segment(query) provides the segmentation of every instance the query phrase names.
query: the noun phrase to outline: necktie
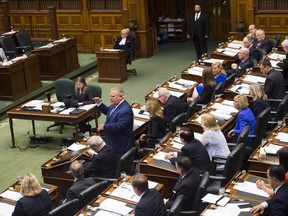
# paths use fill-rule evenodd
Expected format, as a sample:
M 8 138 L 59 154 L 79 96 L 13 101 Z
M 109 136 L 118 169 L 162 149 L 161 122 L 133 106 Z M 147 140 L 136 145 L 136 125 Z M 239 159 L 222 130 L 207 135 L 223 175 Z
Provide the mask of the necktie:
M 109 118 L 115 110 L 116 109 L 116 105 L 111 111 L 109 115 Z
M 195 16 L 195 21 L 197 21 L 199 17 L 198 18 L 199 14 L 197 12 Z

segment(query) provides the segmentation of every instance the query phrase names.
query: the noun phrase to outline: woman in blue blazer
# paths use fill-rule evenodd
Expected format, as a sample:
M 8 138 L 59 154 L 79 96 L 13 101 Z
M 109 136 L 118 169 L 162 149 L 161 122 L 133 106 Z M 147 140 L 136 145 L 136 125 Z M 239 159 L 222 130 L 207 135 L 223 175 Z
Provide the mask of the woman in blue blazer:
M 234 128 L 228 133 L 228 137 L 232 139 L 233 138 L 235 137 L 236 140 L 246 125 L 248 125 L 250 126 L 249 135 L 252 134 L 253 134 L 255 125 L 256 124 L 254 115 L 250 108 L 248 107 L 249 105 L 247 97 L 244 95 L 238 95 L 234 97 L 234 105 L 235 109 L 238 109 L 239 111 Z M 247 145 L 249 146 L 251 141 L 248 141 Z

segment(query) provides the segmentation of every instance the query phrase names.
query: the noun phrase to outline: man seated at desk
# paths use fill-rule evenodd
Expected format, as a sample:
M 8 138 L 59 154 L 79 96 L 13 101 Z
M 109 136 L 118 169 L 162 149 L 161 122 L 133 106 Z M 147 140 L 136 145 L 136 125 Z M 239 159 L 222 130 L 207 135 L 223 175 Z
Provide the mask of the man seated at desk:
M 187 127 L 183 127 L 180 132 L 180 139 L 183 144 L 184 142 L 184 146 L 181 148 L 181 152 L 169 152 L 165 157 L 166 159 L 170 159 L 171 163 L 175 163 L 177 157 L 182 156 L 187 156 L 190 160 L 191 165 L 193 169 L 197 169 L 201 172 L 203 172 L 207 171 L 211 172 L 212 166 L 209 155 L 206 149 L 200 141 L 194 138 L 194 133 Z
M 174 117 L 175 117 L 180 114 L 185 112 L 185 106 L 183 102 L 178 98 L 175 96 L 170 94 L 169 90 L 166 88 L 160 88 L 158 92 L 158 99 L 164 106 L 163 115 L 165 124 L 170 123 Z
M 235 64 L 234 62 L 231 66 L 231 67 L 232 68 L 227 70 L 227 75 L 230 75 L 236 73 L 237 78 L 238 77 L 240 77 L 244 74 L 245 74 L 247 69 L 249 70 L 253 65 L 249 57 L 249 49 L 244 47 L 242 48 L 241 48 L 238 54 L 239 58 Z
M 72 174 L 74 178 L 74 182 L 72 186 L 68 189 L 66 196 L 66 198 L 63 203 L 74 199 L 78 199 L 81 192 L 88 188 L 96 183 L 94 179 L 90 177 L 88 178 L 84 178 L 83 173 L 84 169 L 82 163 L 76 160 L 70 164 L 70 171 Z
M 270 186 L 272 187 L 275 193 L 273 197 L 269 200 L 253 207 L 249 210 L 253 213 L 259 213 L 262 215 L 264 212 L 264 215 L 271 216 L 281 215 L 283 216 L 288 215 L 288 184 L 285 180 L 285 172 L 284 168 L 280 165 L 272 165 L 267 171 L 267 175 Z
M 162 197 L 159 191 L 153 188 L 154 189 L 149 189 L 148 186 L 148 180 L 146 176 L 142 174 L 139 174 L 132 177 L 132 184 L 133 190 L 136 195 L 141 197 L 135 208 L 135 216 L 164 216 L 166 215 L 166 211 Z
M 115 176 L 115 171 L 117 167 L 117 161 L 115 153 L 112 147 L 113 146 L 105 145 L 105 144 L 100 136 L 93 136 L 88 139 L 87 144 L 88 145 L 90 146 L 92 150 L 88 150 L 87 154 L 91 157 L 91 161 L 86 163 L 85 161 L 85 165 L 84 172 L 84 176 L 87 177 L 91 176 L 91 174 L 98 177 L 102 177 L 111 178 Z
M 181 156 L 176 159 L 176 169 L 180 176 L 175 185 L 168 200 L 166 202 L 166 206 L 168 210 L 171 207 L 173 203 L 179 195 L 183 194 L 184 196 L 182 203 L 182 210 L 185 211 L 191 210 L 197 188 L 200 182 L 199 172 L 196 170 L 192 168 L 192 166 L 191 162 L 189 158 L 184 156 Z
M 135 37 L 130 34 L 130 30 L 127 28 L 121 30 L 121 37 L 118 37 L 115 42 L 113 49 L 117 49 L 126 50 L 128 51 L 128 54 L 126 62 L 127 64 L 131 64 L 132 60 L 132 56 L 133 58 L 131 51 L 134 51 L 135 49 Z

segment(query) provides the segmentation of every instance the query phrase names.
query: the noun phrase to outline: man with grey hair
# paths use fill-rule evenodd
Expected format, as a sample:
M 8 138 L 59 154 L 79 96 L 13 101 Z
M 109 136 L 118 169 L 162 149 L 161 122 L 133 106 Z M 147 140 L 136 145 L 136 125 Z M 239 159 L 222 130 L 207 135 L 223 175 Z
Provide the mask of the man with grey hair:
M 174 117 L 175 117 L 180 114 L 185 112 L 185 106 L 183 102 L 177 97 L 170 94 L 169 90 L 166 88 L 160 88 L 158 91 L 158 99 L 164 106 L 163 115 L 165 124 L 170 123 Z
M 287 91 L 288 83 L 288 38 L 284 40 L 281 44 L 286 54 L 286 59 L 282 59 L 284 60 L 280 62 L 276 64 L 278 65 L 276 66 L 278 66 L 283 69 L 283 73 L 286 89 Z
M 91 156 L 91 161 L 90 161 L 86 163 L 85 161 L 84 176 L 86 177 L 91 176 L 91 174 L 98 177 L 102 177 L 111 178 L 115 176 L 115 171 L 117 167 L 116 155 L 112 147 L 108 145 L 105 145 L 102 138 L 99 136 L 93 136 L 88 139 L 87 144 L 92 148 L 87 153 L 90 158 Z
M 270 53 L 272 50 L 273 46 L 271 42 L 266 38 L 265 37 L 265 31 L 261 29 L 258 29 L 256 32 L 256 39 L 257 37 L 256 47 L 257 49 L 261 49 L 265 50 L 266 54 Z
M 245 47 L 242 47 L 238 53 L 239 59 L 237 62 L 232 64 L 230 69 L 227 70 L 227 74 L 230 75 L 234 73 L 236 73 L 237 78 L 238 77 L 241 77 L 244 73 L 245 75 L 247 68 L 249 71 L 249 68 L 253 67 L 253 65 L 249 57 L 249 49 Z
M 64 202 L 70 201 L 74 199 L 78 199 L 81 192 L 93 185 L 95 184 L 95 180 L 92 178 L 84 178 L 83 173 L 84 169 L 82 164 L 80 161 L 76 160 L 70 164 L 70 171 L 72 174 L 74 178 L 74 182 L 72 186 L 68 189 Z

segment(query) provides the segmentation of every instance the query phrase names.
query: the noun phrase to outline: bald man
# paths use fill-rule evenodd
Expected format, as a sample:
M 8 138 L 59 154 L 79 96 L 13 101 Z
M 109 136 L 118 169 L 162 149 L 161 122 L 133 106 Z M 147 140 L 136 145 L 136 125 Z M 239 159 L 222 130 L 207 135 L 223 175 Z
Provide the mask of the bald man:
M 261 49 L 265 50 L 266 54 L 270 53 L 272 50 L 273 46 L 271 42 L 265 37 L 265 31 L 261 29 L 258 29 L 256 32 L 257 43 L 256 46 L 257 49 Z
M 240 77 L 247 72 L 245 71 L 248 70 L 254 66 L 249 58 L 249 49 L 244 47 L 242 48 L 241 48 L 238 54 L 239 60 L 231 65 L 231 69 L 229 69 L 227 70 L 227 74 L 230 75 L 234 73 L 236 73 L 237 78 L 238 77 Z

